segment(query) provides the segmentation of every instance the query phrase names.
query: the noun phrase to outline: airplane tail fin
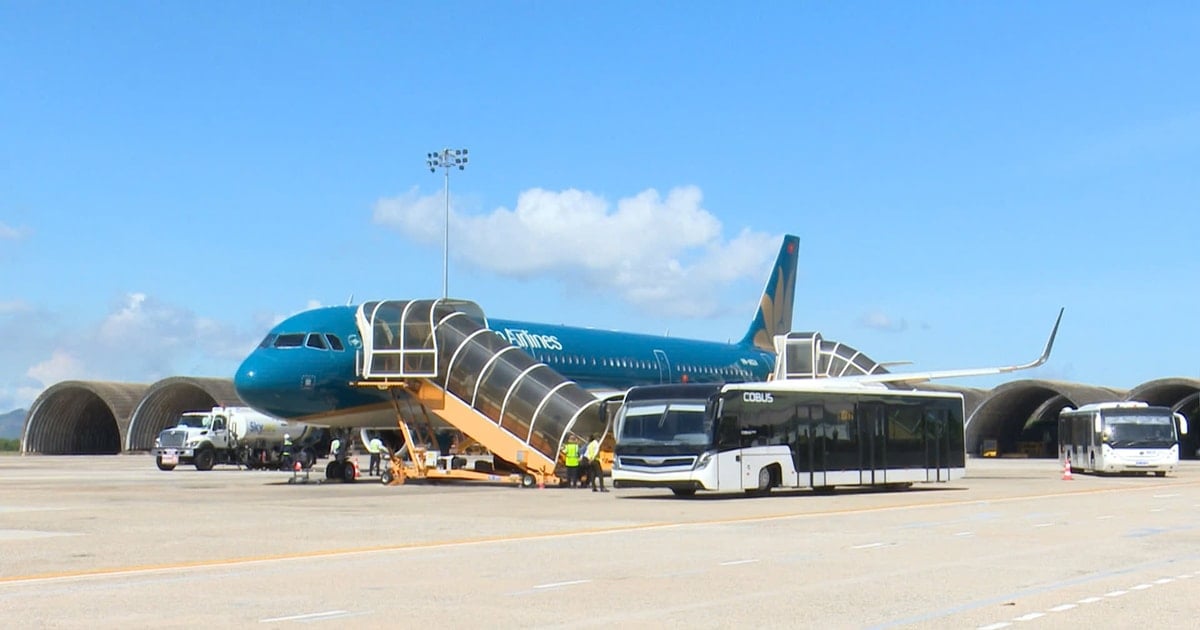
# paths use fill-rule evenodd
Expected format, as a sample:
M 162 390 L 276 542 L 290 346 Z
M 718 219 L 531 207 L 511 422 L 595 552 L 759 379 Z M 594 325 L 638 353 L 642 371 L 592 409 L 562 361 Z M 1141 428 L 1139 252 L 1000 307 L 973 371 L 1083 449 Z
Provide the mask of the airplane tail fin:
M 792 235 L 785 235 L 779 253 L 763 293 L 758 309 L 747 333 L 739 343 L 745 346 L 753 346 L 768 352 L 774 352 L 774 336 L 791 332 L 794 296 L 797 268 L 799 237 Z

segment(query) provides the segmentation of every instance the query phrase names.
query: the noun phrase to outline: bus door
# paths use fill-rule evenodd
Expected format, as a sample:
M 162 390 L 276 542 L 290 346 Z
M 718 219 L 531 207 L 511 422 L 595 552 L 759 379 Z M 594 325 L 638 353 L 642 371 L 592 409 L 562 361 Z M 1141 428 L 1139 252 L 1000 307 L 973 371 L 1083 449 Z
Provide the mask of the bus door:
M 948 416 L 944 410 L 927 410 L 924 415 L 924 420 L 926 428 L 926 481 L 948 481 L 950 477 L 949 421 Z
M 824 407 L 820 405 L 798 406 L 791 424 L 794 428 L 795 434 L 790 436 L 790 444 L 793 456 L 794 466 L 797 475 L 796 484 L 802 487 L 819 487 L 825 485 L 825 455 L 828 448 L 821 425 Z
M 716 457 L 717 473 L 717 490 L 724 491 L 738 490 L 742 489 L 742 478 L 744 465 L 742 461 L 742 429 L 739 416 L 733 413 L 723 413 L 719 416 L 718 425 L 715 429 L 717 436 L 717 453 Z M 754 430 L 750 429 L 751 435 L 757 434 Z
M 882 403 L 867 402 L 858 404 L 855 411 L 859 430 L 860 468 L 860 484 L 879 484 L 886 483 L 886 474 L 885 407 Z

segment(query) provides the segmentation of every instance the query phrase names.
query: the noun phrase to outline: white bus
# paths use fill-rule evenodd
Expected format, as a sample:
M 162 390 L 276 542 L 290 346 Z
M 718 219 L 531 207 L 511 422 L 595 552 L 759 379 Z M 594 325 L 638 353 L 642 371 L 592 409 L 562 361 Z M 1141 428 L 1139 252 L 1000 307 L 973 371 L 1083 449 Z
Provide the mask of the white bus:
M 621 488 L 642 487 L 671 489 L 676 495 L 689 496 L 700 490 L 764 493 L 775 487 L 829 489 L 835 486 L 865 486 L 907 487 L 916 482 L 944 482 L 965 476 L 963 397 L 959 393 L 891 390 L 878 386 L 830 383 L 815 379 L 717 385 L 663 385 L 631 388 L 616 419 L 613 485 Z
M 1070 465 L 1072 471 L 1107 473 L 1136 472 L 1151 472 L 1160 477 L 1176 470 L 1179 460 L 1179 434 L 1187 434 L 1187 420 L 1167 407 L 1151 406 L 1144 402 L 1129 401 L 1087 404 L 1077 409 L 1066 407 L 1059 413 L 1059 463 L 1064 466 Z

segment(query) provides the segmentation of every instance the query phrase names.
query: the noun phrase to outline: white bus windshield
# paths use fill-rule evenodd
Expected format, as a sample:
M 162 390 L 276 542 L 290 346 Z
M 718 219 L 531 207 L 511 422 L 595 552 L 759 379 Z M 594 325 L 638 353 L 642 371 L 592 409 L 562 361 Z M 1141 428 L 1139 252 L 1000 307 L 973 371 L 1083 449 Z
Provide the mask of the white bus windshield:
M 1105 424 L 1103 440 L 1114 448 L 1129 448 L 1144 447 L 1166 448 L 1176 443 L 1177 439 L 1173 416 L 1158 414 L 1104 414 Z
M 704 447 L 711 442 L 711 421 L 705 418 L 705 404 L 701 402 L 648 402 L 627 404 L 623 409 L 617 441 L 624 446 L 638 446 L 661 445 Z

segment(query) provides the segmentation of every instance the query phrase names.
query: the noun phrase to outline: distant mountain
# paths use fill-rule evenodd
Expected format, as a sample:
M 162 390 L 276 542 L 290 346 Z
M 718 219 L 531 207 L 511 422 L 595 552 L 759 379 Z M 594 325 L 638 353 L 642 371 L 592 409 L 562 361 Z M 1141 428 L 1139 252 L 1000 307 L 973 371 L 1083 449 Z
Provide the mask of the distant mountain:
M 0 414 L 0 439 L 20 439 L 27 410 L 19 409 L 4 414 Z

